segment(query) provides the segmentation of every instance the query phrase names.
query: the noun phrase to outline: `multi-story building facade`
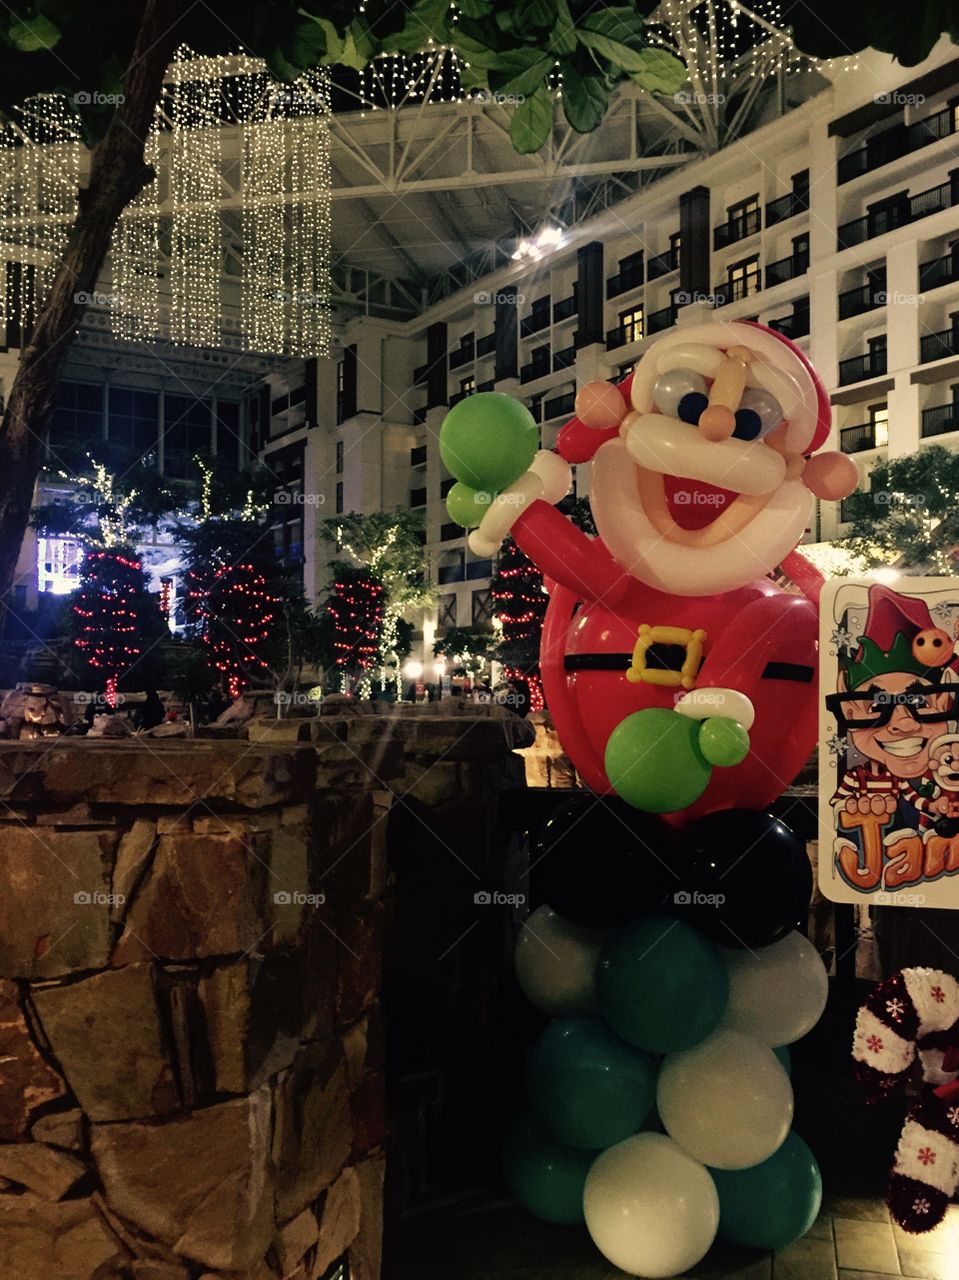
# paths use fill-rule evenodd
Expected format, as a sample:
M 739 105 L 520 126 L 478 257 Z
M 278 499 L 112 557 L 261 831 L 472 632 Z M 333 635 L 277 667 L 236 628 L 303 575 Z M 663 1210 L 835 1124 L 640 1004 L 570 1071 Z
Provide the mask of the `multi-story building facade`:
M 325 586 L 328 549 L 318 524 L 334 514 L 410 507 L 423 513 L 425 552 L 440 606 L 418 621 L 419 657 L 429 661 L 436 632 L 452 625 L 489 627 L 491 562 L 470 552 L 463 531 L 446 517 L 445 496 L 453 482 L 439 458 L 438 431 L 448 408 L 466 395 L 494 388 L 522 398 L 539 424 L 543 447 L 552 446 L 583 381 L 625 374 L 659 334 L 706 311 L 768 323 L 799 343 L 821 372 L 834 405 L 834 445 L 856 455 L 867 472 L 878 456 L 911 453 L 931 441 L 959 445 L 959 57 L 945 40 L 925 65 L 907 70 L 878 55 L 864 54 L 858 70 L 840 72 L 792 109 L 769 112 L 726 146 L 662 168 L 617 202 L 590 200 L 586 217 L 542 221 L 551 230 L 487 275 L 458 270 L 458 286 L 431 291 L 436 300 L 405 319 L 358 313 L 338 326 L 331 360 L 283 360 L 250 356 L 228 342 L 214 352 L 140 348 L 111 339 L 105 317 L 93 314 L 72 352 L 52 436 L 84 430 L 146 449 L 155 441 L 157 463 L 173 475 L 196 450 L 232 467 L 255 455 L 270 469 L 286 499 L 274 507 L 273 535 L 278 556 L 302 567 L 306 591 L 316 598 Z M 844 529 L 838 504 L 821 503 L 807 539 L 828 540 Z M 0 357 L 0 378 L 10 382 L 15 351 Z M 574 476 L 578 494 L 589 494 L 589 465 Z M 29 548 L 24 549 L 24 583 L 32 572 Z

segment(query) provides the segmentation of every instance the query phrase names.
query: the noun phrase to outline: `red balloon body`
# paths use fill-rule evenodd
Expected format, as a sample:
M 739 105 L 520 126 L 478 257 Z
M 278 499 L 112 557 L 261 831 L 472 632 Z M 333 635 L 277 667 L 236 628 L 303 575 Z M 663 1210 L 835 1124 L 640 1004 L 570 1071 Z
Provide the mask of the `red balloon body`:
M 702 798 L 684 811 L 663 816 L 676 826 L 724 808 L 765 809 L 790 784 L 811 754 L 817 738 L 817 609 L 805 598 L 787 593 L 765 577 L 735 591 L 705 598 L 665 594 L 632 578 L 625 596 L 612 609 L 594 601 L 581 602 L 571 589 L 552 581 L 541 646 L 541 669 L 547 702 L 564 746 L 587 785 L 602 795 L 613 792 L 603 764 L 606 744 L 613 729 L 629 714 L 651 707 L 673 708 L 684 688 L 626 680 L 640 624 L 705 630 L 704 659 L 695 682 L 697 688 L 722 687 L 737 689 L 751 699 L 756 712 L 747 758 L 738 766 L 715 769 Z

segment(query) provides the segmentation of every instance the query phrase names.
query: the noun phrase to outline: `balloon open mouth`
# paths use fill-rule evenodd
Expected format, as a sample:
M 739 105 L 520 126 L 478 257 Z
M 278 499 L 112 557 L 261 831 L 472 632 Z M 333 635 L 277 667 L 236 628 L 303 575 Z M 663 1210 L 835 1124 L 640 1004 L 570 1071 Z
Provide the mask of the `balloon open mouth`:
M 677 526 L 688 531 L 703 529 L 714 523 L 740 495 L 734 491 L 701 481 L 673 476 L 663 476 L 664 495 L 668 513 Z

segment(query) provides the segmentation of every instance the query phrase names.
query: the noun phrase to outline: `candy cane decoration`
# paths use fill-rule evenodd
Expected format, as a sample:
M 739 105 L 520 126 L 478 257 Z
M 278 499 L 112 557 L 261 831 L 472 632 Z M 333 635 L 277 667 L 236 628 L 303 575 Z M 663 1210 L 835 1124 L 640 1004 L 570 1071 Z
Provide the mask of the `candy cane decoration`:
M 886 1201 L 894 1218 L 904 1230 L 917 1233 L 929 1231 L 941 1222 L 959 1182 L 959 985 L 949 974 L 929 968 L 908 968 L 877 985 L 858 1012 L 853 1047 L 856 1075 L 872 1103 L 908 1084 L 918 1060 L 926 1087 L 907 1115 L 890 1177 Z

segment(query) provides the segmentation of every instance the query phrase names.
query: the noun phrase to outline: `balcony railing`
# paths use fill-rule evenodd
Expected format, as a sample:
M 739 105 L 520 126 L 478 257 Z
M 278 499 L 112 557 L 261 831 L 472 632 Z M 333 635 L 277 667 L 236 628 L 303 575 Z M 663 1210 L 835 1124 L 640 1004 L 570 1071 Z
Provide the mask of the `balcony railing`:
M 714 230 L 714 249 L 718 250 L 729 246 L 757 233 L 761 228 L 761 212 L 759 208 L 749 209 L 738 215 L 731 217 L 724 223 L 717 226 Z
M 535 380 L 546 375 L 551 372 L 550 353 L 548 349 L 536 356 L 520 369 L 520 382 L 523 383 Z
M 765 269 L 765 287 L 769 288 L 797 277 L 804 274 L 808 271 L 809 261 L 808 254 L 794 254 L 787 258 L 768 264 Z
M 959 330 L 955 328 L 922 336 L 920 342 L 920 363 L 926 363 L 949 357 L 959 355 Z
M 922 411 L 921 436 L 925 438 L 959 430 L 959 401 L 953 403 L 931 407 Z
M 607 279 L 606 297 L 609 299 L 629 290 L 638 287 L 644 283 L 644 266 L 642 256 L 638 261 L 621 268 L 616 275 Z
M 642 339 L 644 335 L 641 327 L 634 323 L 621 324 L 607 331 L 606 338 L 606 347 L 610 350 Z
M 959 253 L 954 253 L 919 264 L 918 285 L 920 292 L 933 289 L 945 284 L 956 282 L 959 278 Z
M 844 319 L 869 312 L 885 305 L 886 299 L 885 285 L 866 284 L 857 288 L 840 293 L 838 297 L 838 313 L 839 319 Z
M 475 388 L 468 390 L 462 390 L 449 397 L 448 403 L 450 408 L 451 408 L 458 404 L 471 395 L 475 393 Z
M 543 305 L 521 320 L 520 329 L 521 336 L 525 337 L 537 332 L 550 325 L 550 310 L 548 299 Z
M 650 313 L 646 318 L 646 334 L 652 334 L 663 331 L 673 326 L 676 322 L 677 312 L 675 306 L 671 305 L 658 311 Z
M 844 224 L 838 228 L 837 244 L 840 251 L 872 239 L 898 227 L 910 224 L 932 214 L 952 207 L 959 202 L 951 182 L 946 182 L 910 197 L 903 193 L 902 202 L 878 210 Z
M 769 327 L 791 339 L 795 339 L 808 335 L 810 331 L 810 320 L 809 301 L 806 297 L 804 306 L 796 305 L 791 315 L 769 321 Z
M 575 392 L 568 392 L 544 402 L 543 409 L 543 422 L 548 421 L 561 416 L 565 417 L 573 414 L 575 399 Z
M 839 385 L 844 386 L 887 374 L 887 353 L 885 347 L 866 354 L 839 362 Z
M 478 340 L 476 346 L 476 353 L 477 357 L 481 357 L 495 353 L 496 337 L 495 332 L 485 335 Z
M 837 165 L 837 181 L 842 184 L 946 137 L 955 132 L 955 116 L 951 109 L 947 108 L 905 128 L 898 126 L 877 135 L 864 146 L 840 158 Z
M 543 405 L 541 397 L 529 402 L 527 406 L 534 420 L 538 423 L 542 421 Z
M 450 354 L 449 359 L 449 369 L 454 370 L 461 367 L 466 364 L 472 362 L 475 358 L 475 345 L 472 340 L 469 343 L 453 350 Z
M 843 452 L 852 453 L 876 448 L 876 436 L 875 423 L 869 422 L 862 424 L 845 428 L 840 431 L 840 444 Z
M 466 566 L 466 580 L 474 580 L 487 578 L 492 575 L 492 559 L 483 559 L 481 560 L 469 561 Z
M 412 448 L 410 452 L 410 467 L 416 467 L 425 465 L 427 461 L 427 446 L 423 445 Z
M 553 307 L 553 319 L 554 323 L 566 320 L 577 314 L 577 299 L 575 294 L 556 302 Z
M 571 367 L 575 363 L 576 349 L 573 344 L 553 354 L 552 367 L 554 372 Z
M 495 379 L 489 379 L 477 384 L 476 392 L 487 392 L 493 390 L 495 385 Z
M 649 258 L 647 266 L 647 279 L 651 281 L 670 273 L 678 268 L 677 255 L 672 251 Z
M 808 210 L 808 193 L 792 192 L 767 203 L 765 207 L 765 224 L 767 229 L 789 219 L 801 212 Z

